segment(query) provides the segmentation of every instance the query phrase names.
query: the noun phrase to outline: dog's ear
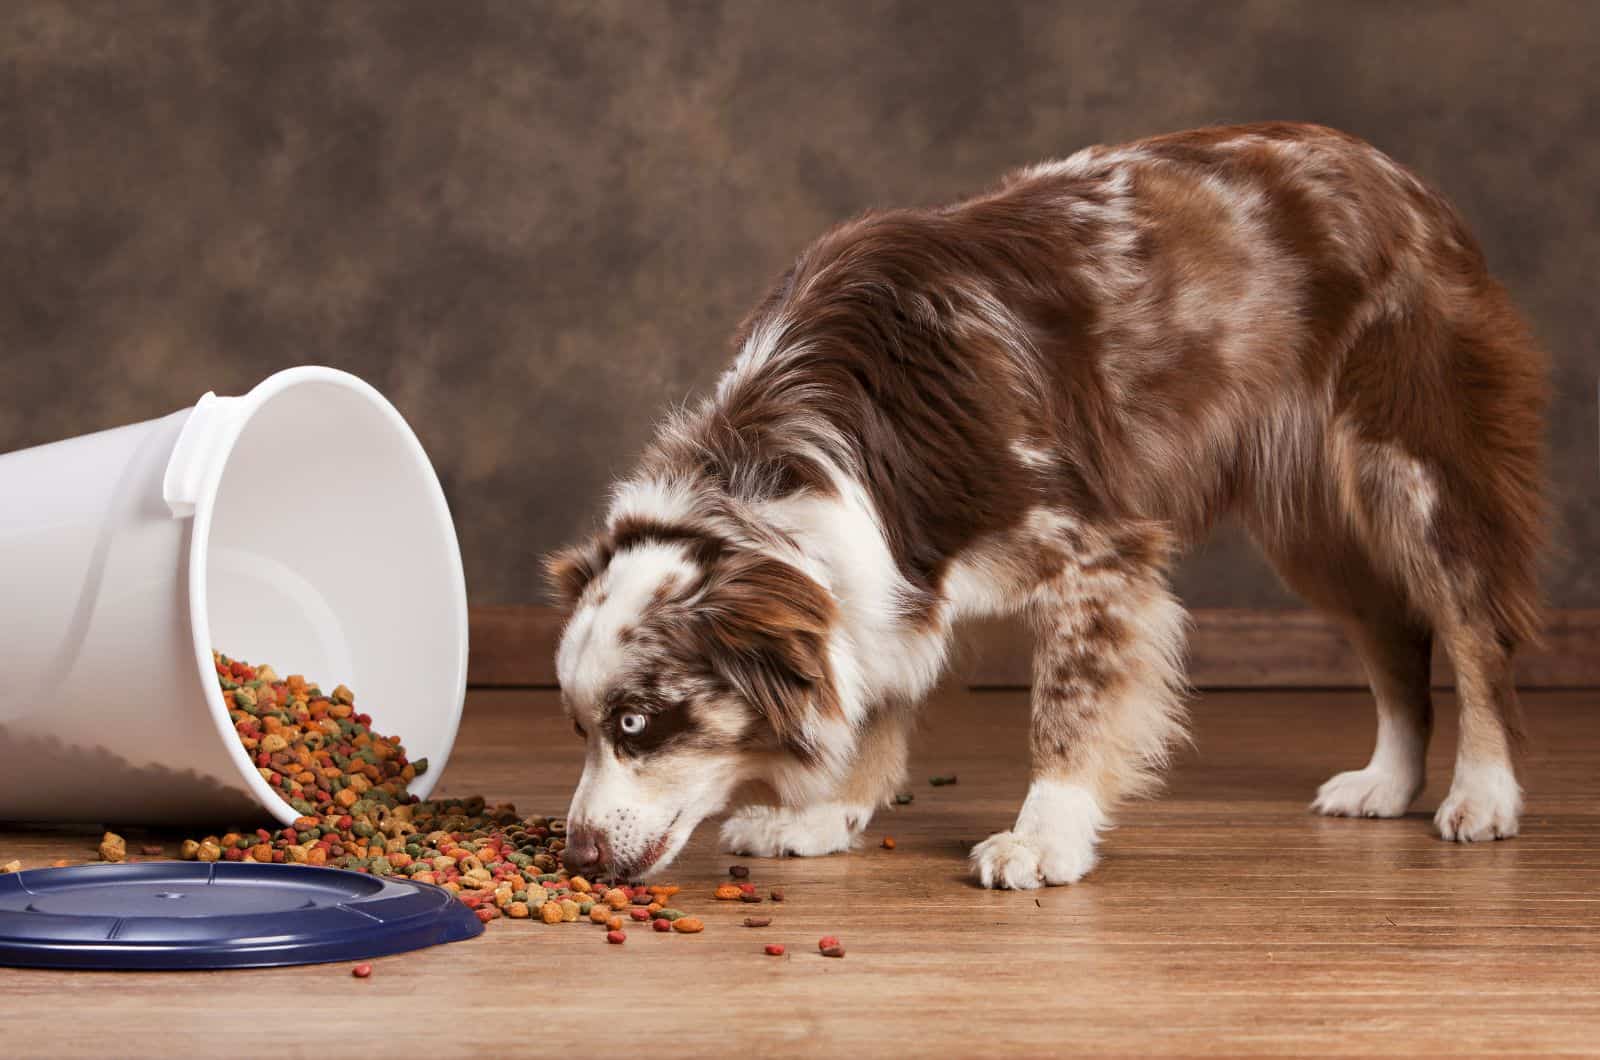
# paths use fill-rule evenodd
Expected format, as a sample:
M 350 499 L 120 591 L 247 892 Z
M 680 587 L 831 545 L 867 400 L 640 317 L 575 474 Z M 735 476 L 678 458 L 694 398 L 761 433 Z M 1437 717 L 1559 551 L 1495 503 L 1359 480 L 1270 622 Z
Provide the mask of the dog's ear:
M 547 588 L 552 598 L 564 607 L 570 608 L 574 606 L 586 587 L 604 570 L 610 560 L 610 549 L 597 537 L 580 544 L 559 550 L 545 557 L 544 566 Z
M 841 713 L 828 659 L 828 641 L 837 611 L 829 591 L 794 566 L 758 553 L 746 552 L 724 559 L 713 573 L 695 612 L 705 621 L 711 641 L 709 656 L 720 676 L 768 720 L 783 743 L 805 756 L 815 751 L 809 719 L 814 711 L 830 717 Z

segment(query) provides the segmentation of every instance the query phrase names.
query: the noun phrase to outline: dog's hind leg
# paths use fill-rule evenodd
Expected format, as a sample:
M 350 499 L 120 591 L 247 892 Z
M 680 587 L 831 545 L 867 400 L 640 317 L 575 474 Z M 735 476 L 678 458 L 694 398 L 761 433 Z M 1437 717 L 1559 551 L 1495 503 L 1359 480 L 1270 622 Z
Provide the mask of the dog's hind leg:
M 1429 624 L 1406 601 L 1405 592 L 1376 568 L 1348 522 L 1327 512 L 1327 498 L 1307 497 L 1297 505 L 1301 516 L 1290 534 L 1246 513 L 1256 540 L 1284 582 L 1318 608 L 1340 619 L 1361 659 L 1377 705 L 1377 744 L 1366 767 L 1337 774 L 1321 786 L 1310 808 L 1325 815 L 1360 817 L 1396 817 L 1405 813 L 1425 785 L 1426 754 L 1433 720 L 1430 680 L 1432 633 Z
M 1060 564 L 1032 593 L 1031 610 L 1036 629 L 1031 733 L 1032 771 L 1027 797 L 1011 830 L 993 835 L 975 847 L 970 858 L 978 879 L 985 887 L 1026 888 L 1075 882 L 1094 866 L 1096 841 L 1117 801 L 1153 789 L 1172 743 L 1181 736 L 1183 610 L 1167 589 L 1165 535 L 1146 527 L 1116 536 L 1067 531 L 1053 557 Z
M 736 811 L 725 820 L 720 833 L 722 848 L 728 851 L 755 856 L 819 856 L 848 850 L 869 824 L 876 811 L 890 800 L 906 779 L 910 717 L 903 707 L 885 707 L 869 721 L 860 736 L 855 758 L 846 777 L 829 799 L 806 806 L 751 806 Z

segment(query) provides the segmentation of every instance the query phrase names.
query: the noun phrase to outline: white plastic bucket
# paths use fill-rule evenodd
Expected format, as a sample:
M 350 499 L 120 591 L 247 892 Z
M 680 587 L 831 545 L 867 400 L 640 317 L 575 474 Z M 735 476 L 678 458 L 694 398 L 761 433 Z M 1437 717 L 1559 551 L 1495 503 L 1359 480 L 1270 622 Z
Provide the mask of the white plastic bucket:
M 333 686 L 347 683 L 379 732 L 401 735 L 412 758 L 427 757 L 431 769 L 411 789 L 424 796 L 431 790 L 453 743 L 464 698 L 468 647 L 466 597 L 458 544 L 443 492 L 419 442 L 392 405 L 361 379 L 326 367 L 300 367 L 275 374 L 241 397 L 204 396 L 194 407 L 163 418 L 0 456 L 0 820 L 190 824 L 260 819 L 262 807 L 285 824 L 298 815 L 261 776 L 235 735 L 214 671 L 211 649 Z

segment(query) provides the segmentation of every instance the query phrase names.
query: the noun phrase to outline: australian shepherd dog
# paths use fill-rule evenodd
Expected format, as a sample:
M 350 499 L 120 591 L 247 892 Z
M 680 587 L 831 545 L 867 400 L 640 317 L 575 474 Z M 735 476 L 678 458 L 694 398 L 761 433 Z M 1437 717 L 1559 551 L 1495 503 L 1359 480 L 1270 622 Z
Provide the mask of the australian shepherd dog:
M 974 616 L 1025 614 L 1035 633 L 1027 794 L 1013 825 L 971 850 L 975 877 L 987 888 L 1071 884 L 1095 865 L 1097 839 L 1120 801 L 1152 790 L 1183 727 L 1185 613 L 1167 584 L 1173 559 L 1228 513 L 1240 519 L 1290 588 L 1344 623 L 1369 673 L 1379 721 L 1371 761 L 1325 782 L 1311 805 L 1324 815 L 1400 816 L 1424 788 L 1432 643 L 1439 638 L 1456 671 L 1461 729 L 1450 789 L 1434 820 L 1443 839 L 1467 842 L 1514 836 L 1522 800 L 1513 764 L 1521 730 L 1511 660 L 1538 630 L 1546 362 L 1458 213 L 1416 176 L 1365 142 L 1315 125 L 1269 124 L 1199 130 L 1084 151 L 1012 173 L 987 192 L 944 207 L 873 212 L 831 230 L 802 253 L 738 330 L 734 358 L 709 398 L 668 416 L 635 470 L 616 486 L 601 529 L 548 562 L 553 589 L 571 610 L 557 656 L 564 702 L 587 746 L 585 771 L 570 810 L 568 864 L 634 878 L 670 861 L 702 818 L 730 809 L 720 835 L 729 849 L 761 856 L 845 851 L 905 778 L 908 730 L 946 660 L 956 622 Z

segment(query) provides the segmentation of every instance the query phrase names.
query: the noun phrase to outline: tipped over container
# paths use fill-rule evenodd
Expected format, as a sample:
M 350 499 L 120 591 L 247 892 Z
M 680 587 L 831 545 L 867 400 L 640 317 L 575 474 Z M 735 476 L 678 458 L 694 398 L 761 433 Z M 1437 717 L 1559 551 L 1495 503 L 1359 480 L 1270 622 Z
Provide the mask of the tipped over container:
M 426 757 L 431 768 L 410 790 L 426 797 L 449 755 L 464 700 L 467 660 L 467 600 L 458 543 L 443 492 L 420 443 L 393 406 L 368 384 L 342 371 L 308 366 L 278 372 L 239 398 L 206 394 L 195 406 L 162 418 L 0 456 L 0 821 L 166 824 L 241 823 L 271 816 L 286 824 L 298 815 L 263 778 L 237 738 L 213 668 L 212 649 L 332 687 L 347 684 L 379 732 L 401 735 L 413 760 Z

